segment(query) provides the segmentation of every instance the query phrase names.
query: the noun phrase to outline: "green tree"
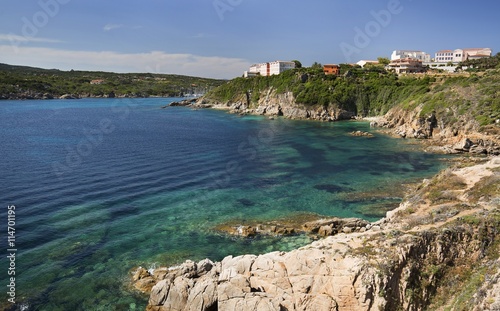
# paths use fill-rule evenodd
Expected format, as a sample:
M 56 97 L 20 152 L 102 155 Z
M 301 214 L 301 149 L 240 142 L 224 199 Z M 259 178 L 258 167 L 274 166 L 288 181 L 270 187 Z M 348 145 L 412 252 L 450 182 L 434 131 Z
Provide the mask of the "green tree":
M 321 63 L 315 62 L 314 62 L 311 67 L 311 68 L 316 69 L 323 69 L 323 65 Z
M 300 61 L 296 60 L 293 60 L 291 61 L 295 63 L 295 68 L 302 68 L 302 63 Z
M 389 64 L 390 62 L 390 60 L 388 58 L 384 57 L 378 57 L 377 59 L 380 64 L 385 66 Z

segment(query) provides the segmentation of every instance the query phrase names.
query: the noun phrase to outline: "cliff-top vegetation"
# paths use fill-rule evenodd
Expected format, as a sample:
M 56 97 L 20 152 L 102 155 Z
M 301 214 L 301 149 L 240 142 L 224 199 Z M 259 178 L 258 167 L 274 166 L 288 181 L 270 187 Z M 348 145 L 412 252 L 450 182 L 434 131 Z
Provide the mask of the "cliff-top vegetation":
M 491 124 L 500 118 L 500 96 L 498 86 L 500 82 L 500 53 L 494 57 L 466 62 L 461 65 L 469 67 L 461 73 L 449 74 L 434 73 L 398 75 L 376 65 L 362 67 L 341 64 L 340 76 L 325 75 L 321 66 L 288 70 L 279 75 L 244 78 L 236 78 L 214 89 L 207 94 L 206 99 L 222 102 L 234 102 L 246 99 L 250 105 L 256 106 L 261 98 L 272 91 L 278 94 L 291 92 L 297 104 L 314 107 L 323 106 L 323 107 L 334 106 L 361 116 L 376 116 L 385 114 L 389 109 L 399 106 L 408 110 L 420 107 L 423 115 L 435 112 L 445 116 L 450 123 L 459 116 L 468 113 L 483 126 Z

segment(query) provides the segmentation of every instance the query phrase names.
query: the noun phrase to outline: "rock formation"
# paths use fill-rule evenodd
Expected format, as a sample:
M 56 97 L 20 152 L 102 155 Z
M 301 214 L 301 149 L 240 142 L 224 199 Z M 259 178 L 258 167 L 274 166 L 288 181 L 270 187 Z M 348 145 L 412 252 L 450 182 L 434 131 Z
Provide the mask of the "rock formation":
M 151 311 L 170 310 L 410 310 L 426 310 L 431 307 L 450 306 L 462 310 L 497 310 L 500 306 L 500 261 L 499 256 L 500 196 L 500 157 L 493 157 L 488 162 L 447 170 L 430 180 L 425 181 L 395 210 L 388 213 L 387 217 L 375 223 L 366 225 L 350 219 L 351 226 L 342 225 L 341 231 L 337 220 L 324 220 L 305 224 L 311 231 L 326 232 L 328 237 L 291 252 L 276 252 L 260 255 L 228 256 L 220 262 L 213 262 L 207 259 L 197 262 L 187 261 L 178 266 L 150 271 L 140 268 L 135 272 L 134 279 L 138 288 L 144 289 L 153 284 L 147 309 Z M 351 228 L 365 228 L 356 232 Z
M 490 126 L 488 130 L 481 132 L 480 127 L 477 121 L 463 116 L 453 123 L 446 124 L 439 115 L 432 114 L 426 118 L 421 117 L 421 109 L 407 110 L 397 107 L 392 109 L 384 116 L 370 122 L 371 127 L 389 128 L 397 137 L 408 138 L 425 139 L 427 145 L 434 146 L 433 151 L 438 151 L 448 153 L 464 153 L 500 155 L 500 128 L 495 125 Z
M 235 102 L 221 102 L 212 100 L 205 98 L 200 98 L 193 106 L 200 108 L 212 108 L 228 110 L 233 113 L 246 114 L 253 114 L 271 116 L 281 116 L 292 119 L 308 119 L 324 121 L 332 121 L 350 119 L 354 117 L 354 113 L 340 109 L 333 105 L 328 107 L 308 106 L 303 105 L 296 102 L 292 92 L 288 92 L 280 94 L 270 88 L 261 99 L 260 98 L 256 104 L 252 104 L 247 96 Z

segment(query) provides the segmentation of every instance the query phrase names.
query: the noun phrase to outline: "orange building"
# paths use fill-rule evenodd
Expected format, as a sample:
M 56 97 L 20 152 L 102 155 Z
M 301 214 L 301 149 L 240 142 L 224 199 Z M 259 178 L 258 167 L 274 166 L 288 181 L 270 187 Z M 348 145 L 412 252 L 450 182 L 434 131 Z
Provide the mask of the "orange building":
M 326 64 L 328 65 L 324 65 L 324 73 L 327 75 L 339 75 L 340 73 L 340 66 L 335 64 Z

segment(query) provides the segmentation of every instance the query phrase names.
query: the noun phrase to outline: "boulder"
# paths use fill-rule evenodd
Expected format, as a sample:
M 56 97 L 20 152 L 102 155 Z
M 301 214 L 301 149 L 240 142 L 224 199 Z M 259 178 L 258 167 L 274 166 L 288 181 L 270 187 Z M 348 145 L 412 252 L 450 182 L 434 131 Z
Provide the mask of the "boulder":
M 359 131 L 355 131 L 351 132 L 351 135 L 354 136 L 360 136 L 369 137 L 373 137 L 375 136 L 371 133 L 362 131 L 357 130 Z
M 487 149 L 482 146 L 478 145 L 473 145 L 469 148 L 469 152 L 475 154 L 487 154 Z
M 238 226 L 236 230 L 237 235 L 245 237 L 251 237 L 256 235 L 257 234 L 257 230 L 255 227 L 249 226 Z
M 70 94 L 65 94 L 61 96 L 60 95 L 59 99 L 77 99 L 78 97 L 74 95 Z
M 283 115 L 282 110 L 281 112 L 281 107 L 278 105 L 271 105 L 267 107 L 266 112 L 265 110 L 266 115 L 279 116 Z
M 323 236 L 329 236 L 333 234 L 333 230 L 331 226 L 325 225 L 326 226 L 321 226 L 318 230 L 318 235 Z
M 267 106 L 261 105 L 259 105 L 256 110 L 255 112 L 260 115 L 262 115 L 266 114 L 266 112 Z
M 458 143 L 453 146 L 453 149 L 459 151 L 468 152 L 469 150 L 473 144 L 473 143 L 469 138 L 465 138 L 465 139 Z

